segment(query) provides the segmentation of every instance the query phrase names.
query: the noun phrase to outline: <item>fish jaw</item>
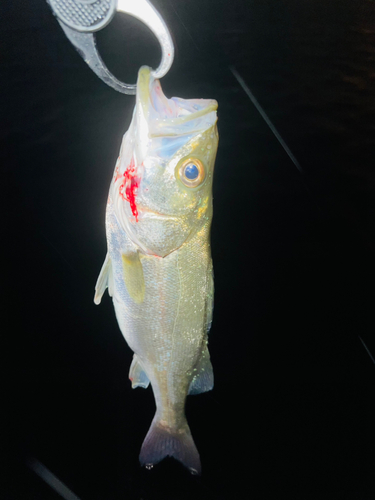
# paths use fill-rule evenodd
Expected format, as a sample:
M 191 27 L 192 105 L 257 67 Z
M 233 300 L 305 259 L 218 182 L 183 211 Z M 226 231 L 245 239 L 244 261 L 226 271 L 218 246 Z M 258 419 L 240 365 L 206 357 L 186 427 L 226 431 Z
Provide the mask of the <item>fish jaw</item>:
M 217 102 L 209 99 L 199 99 L 187 100 L 176 98 L 167 99 L 163 93 L 159 81 L 154 79 L 148 67 L 142 67 L 139 72 L 137 87 L 136 104 L 131 125 L 124 137 L 109 196 L 113 199 L 117 218 L 129 237 L 142 253 L 164 257 L 180 247 L 204 222 L 204 213 L 211 203 L 211 192 L 213 169 L 217 146 L 216 112 Z M 203 162 L 206 170 L 205 182 L 196 189 L 186 188 L 178 179 L 176 172 L 177 165 L 189 155 Z

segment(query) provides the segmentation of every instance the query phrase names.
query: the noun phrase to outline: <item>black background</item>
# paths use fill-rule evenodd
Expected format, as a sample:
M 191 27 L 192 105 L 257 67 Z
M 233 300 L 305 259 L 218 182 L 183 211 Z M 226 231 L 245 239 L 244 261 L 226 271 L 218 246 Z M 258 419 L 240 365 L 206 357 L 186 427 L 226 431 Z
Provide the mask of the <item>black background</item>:
M 175 63 L 161 84 L 167 96 L 216 98 L 219 103 L 219 147 L 215 170 L 212 245 L 215 273 L 215 311 L 209 346 L 215 375 L 215 389 L 210 393 L 187 398 L 187 416 L 202 459 L 203 476 L 196 479 L 171 459 L 147 472 L 138 466 L 138 451 L 154 414 L 152 390 L 131 390 L 127 376 L 132 355 L 119 331 L 108 295 L 98 308 L 93 303 L 94 286 L 106 252 L 104 216 L 108 188 L 123 134 L 129 126 L 134 99 L 107 88 L 88 68 L 67 39 L 43 0 L 1 2 L 1 199 L 4 224 L 2 234 L 2 290 L 5 411 L 4 486 L 1 493 L 5 499 L 48 499 L 61 498 L 25 466 L 30 457 L 39 460 L 82 499 L 178 499 L 375 499 L 374 363 L 361 341 L 375 354 L 374 325 L 375 178 L 374 171 L 375 8 L 373 1 L 221 0 L 155 0 L 176 41 Z M 140 65 L 158 66 L 160 50 L 152 34 L 137 20 L 118 15 L 97 37 L 100 53 L 110 69 L 122 80 L 133 83 Z M 231 65 L 239 72 L 299 161 L 304 173 L 297 170 L 232 74 Z

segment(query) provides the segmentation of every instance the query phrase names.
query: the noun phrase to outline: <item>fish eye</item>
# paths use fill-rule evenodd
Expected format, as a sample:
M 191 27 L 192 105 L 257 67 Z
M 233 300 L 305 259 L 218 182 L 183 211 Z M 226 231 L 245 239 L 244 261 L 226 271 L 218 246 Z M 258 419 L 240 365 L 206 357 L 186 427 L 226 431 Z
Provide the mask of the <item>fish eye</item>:
M 205 177 L 205 172 L 203 164 L 199 159 L 195 158 L 189 158 L 182 162 L 182 163 L 178 169 L 178 174 L 181 181 L 185 186 L 193 188 L 198 186 L 204 181 Z

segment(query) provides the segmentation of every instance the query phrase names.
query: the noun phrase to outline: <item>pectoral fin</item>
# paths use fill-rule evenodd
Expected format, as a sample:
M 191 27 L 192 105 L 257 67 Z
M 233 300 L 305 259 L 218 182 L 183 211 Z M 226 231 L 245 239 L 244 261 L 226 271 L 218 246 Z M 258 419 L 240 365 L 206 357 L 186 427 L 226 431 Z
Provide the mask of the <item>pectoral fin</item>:
M 134 354 L 132 363 L 129 372 L 129 378 L 132 383 L 132 388 L 140 387 L 147 388 L 150 382 L 146 373 L 137 356 Z
M 101 301 L 101 299 L 104 293 L 106 288 L 108 287 L 108 292 L 111 297 L 113 293 L 113 280 L 111 260 L 108 253 L 107 253 L 106 257 L 100 272 L 98 279 L 96 283 L 95 290 L 94 303 L 98 305 Z
M 143 270 L 138 251 L 127 254 L 122 254 L 123 274 L 125 284 L 129 294 L 132 299 L 138 304 L 143 302 L 145 294 L 145 286 Z
M 194 372 L 195 374 L 191 382 L 188 393 L 192 395 L 198 394 L 212 390 L 214 383 L 213 369 L 211 364 L 209 352 L 206 345 L 200 359 L 197 365 Z

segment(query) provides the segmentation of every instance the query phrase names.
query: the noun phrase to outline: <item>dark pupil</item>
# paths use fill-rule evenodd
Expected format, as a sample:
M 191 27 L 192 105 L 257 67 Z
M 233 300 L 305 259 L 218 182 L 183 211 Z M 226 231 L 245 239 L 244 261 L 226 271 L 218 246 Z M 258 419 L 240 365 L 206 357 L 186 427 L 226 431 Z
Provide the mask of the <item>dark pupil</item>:
M 186 166 L 185 171 L 185 177 L 190 180 L 193 180 L 197 178 L 199 174 L 199 171 L 196 165 L 192 164 L 190 164 Z

